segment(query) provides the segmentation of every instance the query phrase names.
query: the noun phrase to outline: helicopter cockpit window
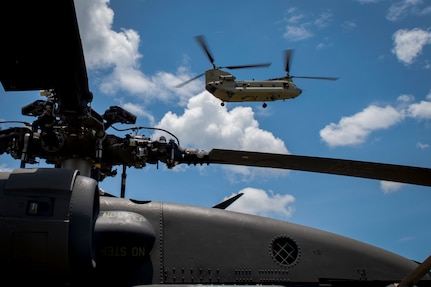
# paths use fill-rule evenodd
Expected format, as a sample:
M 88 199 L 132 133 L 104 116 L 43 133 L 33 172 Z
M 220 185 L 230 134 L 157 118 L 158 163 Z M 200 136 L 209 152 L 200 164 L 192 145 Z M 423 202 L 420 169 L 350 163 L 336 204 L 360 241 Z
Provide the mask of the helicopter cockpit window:
M 220 80 L 225 81 L 234 81 L 235 79 L 233 75 L 220 75 L 219 78 Z

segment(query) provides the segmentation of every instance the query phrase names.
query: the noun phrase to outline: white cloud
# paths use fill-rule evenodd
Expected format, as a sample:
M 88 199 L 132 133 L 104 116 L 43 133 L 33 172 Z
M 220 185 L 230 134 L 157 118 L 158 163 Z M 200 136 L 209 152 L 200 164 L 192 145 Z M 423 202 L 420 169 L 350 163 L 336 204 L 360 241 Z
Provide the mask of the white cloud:
M 0 164 L 0 172 L 11 172 L 13 169 L 9 167 L 5 164 Z
M 412 95 L 407 94 L 404 94 L 400 95 L 397 99 L 398 102 L 404 103 L 408 103 L 414 100 L 414 96 Z
M 412 6 L 413 6 L 421 2 L 420 0 L 405 0 L 395 3 L 393 3 L 389 8 L 386 18 L 391 21 L 392 21 L 398 20 L 403 17 L 408 13 Z
M 293 41 L 301 41 L 310 38 L 314 36 L 313 29 L 318 28 L 323 28 L 327 27 L 332 19 L 332 13 L 329 11 L 325 11 L 316 16 L 317 15 L 308 15 L 303 13 L 296 8 L 290 8 L 287 12 L 285 20 L 287 24 L 284 31 L 283 36 L 286 40 Z
M 380 186 L 383 191 L 385 194 L 397 191 L 397 190 L 401 189 L 404 184 L 402 183 L 386 181 L 380 181 Z
M 397 56 L 398 60 L 406 64 L 411 64 L 416 57 L 420 55 L 424 46 L 431 43 L 431 32 L 419 29 L 420 28 L 415 28 L 411 30 L 401 29 L 395 32 L 393 36 L 394 43 L 394 47 L 391 51 Z
M 77 0 L 75 2 L 82 42 L 85 52 L 86 63 L 88 68 L 105 68 L 119 65 L 126 66 L 135 66 L 138 59 L 142 56 L 138 51 L 140 38 L 137 32 L 131 29 L 124 29 L 120 32 L 113 31 L 112 28 L 114 13 L 112 9 L 108 7 L 109 0 L 97 0 L 93 1 Z
M 325 126 L 320 132 L 321 139 L 329 145 L 333 147 L 338 146 L 344 146 L 362 144 L 372 132 L 394 126 L 406 118 L 411 118 L 421 120 L 427 120 L 431 119 L 431 93 L 426 96 L 427 100 L 423 100 L 417 103 L 412 103 L 414 96 L 405 94 L 399 96 L 396 101 L 401 104 L 396 108 L 391 106 L 381 107 L 371 105 L 360 112 L 348 117 L 342 117 L 338 123 L 331 123 Z M 427 147 L 427 145 L 421 144 L 416 145 L 421 149 Z
M 344 117 L 337 123 L 331 123 L 324 127 L 320 132 L 321 137 L 329 146 L 340 146 L 361 144 L 365 141 L 371 132 L 381 129 L 385 129 L 396 124 L 403 119 L 404 115 L 391 106 L 381 107 L 371 105 L 355 115 L 348 117 Z
M 405 236 L 407 237 L 403 237 L 398 240 L 400 242 L 406 242 L 414 240 L 416 240 L 416 237 L 410 236 Z
M 322 28 L 327 27 L 332 19 L 333 14 L 329 11 L 326 11 L 319 15 L 315 21 L 314 22 L 314 23 L 317 27 Z
M 139 116 L 147 118 L 149 120 L 149 124 L 152 125 L 154 124 L 155 120 L 153 115 L 145 110 L 139 105 L 132 103 L 128 102 L 123 104 L 123 108 L 133 114 L 137 116 Z
M 305 26 L 307 25 L 294 26 L 288 25 L 284 34 L 282 35 L 288 40 L 295 41 L 299 41 L 307 39 L 313 36 L 313 33 Z
M 420 16 L 429 14 L 431 11 L 431 6 L 428 6 L 424 8 L 419 7 L 424 2 L 421 0 L 403 0 L 392 4 L 389 8 L 386 18 L 391 21 L 396 21 L 401 19 L 405 17 L 410 14 L 413 15 L 420 15 Z
M 112 30 L 112 26 L 114 17 L 114 12 L 108 5 L 110 0 L 96 0 L 92 1 L 80 0 L 75 1 L 78 20 L 87 68 L 90 70 L 95 69 L 104 69 L 109 75 L 101 79 L 100 88 L 105 94 L 114 94 L 119 91 L 125 91 L 139 97 L 144 100 L 157 100 L 178 102 L 184 105 L 190 97 L 195 93 L 201 90 L 202 86 L 198 81 L 190 84 L 183 88 L 179 89 L 174 86 L 192 77 L 188 69 L 184 67 L 179 67 L 175 74 L 160 72 L 150 77 L 147 76 L 140 71 L 139 61 L 142 57 L 139 51 L 140 37 L 136 30 L 123 28 L 120 32 Z
M 416 145 L 418 148 L 423 150 L 424 149 L 428 149 L 430 145 L 426 143 L 418 142 Z
M 265 216 L 276 217 L 280 217 L 287 218 L 292 216 L 294 209 L 291 205 L 296 199 L 291 195 L 287 195 L 275 194 L 271 191 L 266 191 L 261 189 L 251 188 L 250 187 L 239 191 L 245 194 L 226 209 L 230 210 L 250 214 Z M 229 198 L 230 197 L 226 197 L 225 200 Z
M 420 101 L 422 102 L 412 104 L 408 107 L 408 111 L 410 116 L 415 118 L 424 119 L 431 119 L 431 102 L 429 101 Z
M 157 125 L 157 127 L 164 128 L 169 127 L 169 130 L 180 137 L 186 139 L 182 144 L 191 145 L 197 145 L 198 147 L 207 149 L 215 147 L 231 149 L 280 153 L 289 153 L 283 141 L 267 131 L 260 129 L 257 121 L 254 117 L 254 113 L 251 107 L 244 107 L 240 106 L 230 110 L 220 105 L 220 101 L 206 91 L 204 91 L 189 100 L 187 107 L 182 115 L 178 115 L 168 112 Z
M 201 149 L 208 151 L 214 148 L 267 152 L 285 154 L 289 153 L 283 141 L 275 136 L 270 132 L 260 129 L 257 121 L 254 117 L 254 111 L 249 107 L 237 107 L 229 111 L 226 107 L 220 106 L 220 101 L 206 91 L 190 99 L 183 114 L 179 115 L 168 112 L 155 127 L 166 129 L 169 127 L 169 130 L 179 138 L 183 147 L 191 147 Z M 257 168 L 236 166 L 238 167 L 229 167 L 230 170 L 244 175 L 250 177 L 254 175 Z M 285 174 L 286 171 L 274 169 L 270 169 L 272 174 Z M 153 138 L 157 138 L 161 135 L 157 131 Z
M 357 26 L 356 22 L 350 21 L 346 21 L 342 23 L 341 26 L 342 27 L 344 31 L 349 31 L 353 30 L 357 28 Z

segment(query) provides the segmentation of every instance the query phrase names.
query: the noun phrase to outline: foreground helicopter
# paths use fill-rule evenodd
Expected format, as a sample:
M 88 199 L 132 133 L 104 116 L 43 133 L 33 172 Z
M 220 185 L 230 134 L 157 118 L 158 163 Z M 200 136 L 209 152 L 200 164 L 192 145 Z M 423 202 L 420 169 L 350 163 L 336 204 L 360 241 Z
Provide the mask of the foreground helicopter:
M 268 101 L 273 101 L 291 99 L 295 98 L 301 94 L 302 90 L 295 85 L 293 78 L 319 79 L 322 80 L 336 80 L 339 78 L 331 77 L 292 76 L 289 74 L 291 63 L 291 58 L 293 54 L 293 50 L 285 50 L 284 54 L 285 58 L 285 70 L 287 74 L 283 77 L 264 80 L 246 80 L 238 81 L 234 75 L 222 70 L 223 68 L 230 69 L 261 67 L 267 67 L 271 63 L 267 63 L 248 65 L 217 67 L 214 63 L 214 59 L 206 41 L 202 35 L 195 36 L 195 38 L 211 63 L 213 67 L 205 72 L 176 86 L 181 87 L 190 82 L 204 75 L 206 84 L 205 89 L 222 101 L 220 106 L 224 106 L 226 102 L 263 102 L 262 107 L 266 109 Z
M 141 201 L 109 195 L 100 191 L 98 185 L 106 176 L 114 176 L 113 166 L 142 168 L 150 164 L 164 163 L 169 169 L 181 164 L 195 165 L 228 164 L 299 170 L 384 180 L 431 186 L 431 169 L 370 162 L 232 150 L 213 149 L 208 152 L 197 149 L 181 147 L 175 139 L 167 140 L 163 137 L 156 140 L 131 134 L 120 137 L 106 132 L 115 124 L 135 124 L 136 116 L 119 107 L 111 106 L 101 115 L 90 107 L 93 97 L 89 88 L 86 69 L 73 0 L 56 1 L 27 1 L 1 2 L 1 36 L 7 40 L 0 47 L 0 82 L 9 96 L 15 91 L 41 90 L 45 100 L 37 100 L 23 107 L 22 113 L 36 118 L 33 122 L 22 126 L 0 130 L 0 154 L 6 153 L 21 162 L 21 167 L 9 172 L 0 172 L 0 244 L 1 278 L 10 285 L 78 286 L 199 285 L 362 286 L 431 286 L 430 260 L 419 263 L 379 248 L 329 232 L 287 222 L 225 210 L 239 195 L 209 208 L 165 202 Z M 54 168 L 27 168 L 39 158 L 47 161 Z M 47 37 L 52 45 L 32 45 Z M 38 17 L 45 11 L 56 11 L 48 17 Z

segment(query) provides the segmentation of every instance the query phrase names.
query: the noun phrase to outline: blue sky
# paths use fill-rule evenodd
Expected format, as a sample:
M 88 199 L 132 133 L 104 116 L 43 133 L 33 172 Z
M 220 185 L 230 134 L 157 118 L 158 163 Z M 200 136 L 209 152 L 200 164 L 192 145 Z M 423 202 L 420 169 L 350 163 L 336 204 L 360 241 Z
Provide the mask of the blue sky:
M 182 146 L 204 149 L 220 148 L 352 159 L 427 167 L 431 167 L 431 6 L 428 1 L 414 0 L 388 1 L 381 0 L 297 1 L 278 0 L 262 1 L 231 1 L 224 3 L 215 1 L 75 0 L 91 88 L 95 96 L 92 107 L 101 114 L 111 105 L 119 105 L 138 116 L 136 125 L 163 128 L 178 136 Z M 334 232 L 378 246 L 421 262 L 431 254 L 431 230 L 429 226 L 431 191 L 428 187 L 306 172 L 227 166 L 178 166 L 170 171 L 161 165 L 128 170 L 126 197 L 176 202 L 210 207 L 240 191 L 245 194 L 229 209 L 267 216 Z M 304 91 L 297 99 L 269 103 L 265 110 L 260 103 L 229 103 L 222 108 L 220 101 L 204 90 L 203 77 L 179 89 L 176 85 L 211 68 L 210 63 L 194 39 L 195 35 L 205 35 L 217 66 L 250 64 L 272 62 L 269 68 L 242 69 L 230 71 L 240 80 L 273 78 L 285 75 L 282 51 L 294 48 L 290 75 L 340 77 L 337 81 L 295 79 L 296 85 Z M 33 121 L 21 114 L 21 107 L 39 98 L 38 92 L 20 92 L 17 97 L 0 90 L 0 119 Z M 105 179 L 100 186 L 107 192 L 119 196 L 121 167 L 118 167 L 118 177 Z M 0 169 L 7 170 L 19 167 L 19 163 L 4 153 L 0 158 Z M 159 136 L 151 130 L 143 130 L 146 136 Z M 109 133 L 126 136 L 110 128 Z M 38 166 L 44 166 L 43 159 Z

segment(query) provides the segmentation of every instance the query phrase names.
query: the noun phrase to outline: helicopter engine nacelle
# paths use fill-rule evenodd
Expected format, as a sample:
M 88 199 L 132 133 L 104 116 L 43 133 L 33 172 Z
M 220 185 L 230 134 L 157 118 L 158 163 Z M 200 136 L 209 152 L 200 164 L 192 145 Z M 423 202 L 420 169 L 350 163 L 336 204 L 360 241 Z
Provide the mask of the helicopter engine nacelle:
M 2 264 L 2 271 L 5 276 L 24 271 L 24 277 L 30 278 L 15 278 L 14 281 L 42 278 L 68 275 L 88 273 L 95 268 L 94 245 L 93 240 L 94 228 L 99 212 L 99 196 L 97 182 L 89 177 L 80 176 L 78 171 L 67 169 L 41 168 L 37 169 L 17 169 L 10 172 L 0 172 L 0 260 Z

